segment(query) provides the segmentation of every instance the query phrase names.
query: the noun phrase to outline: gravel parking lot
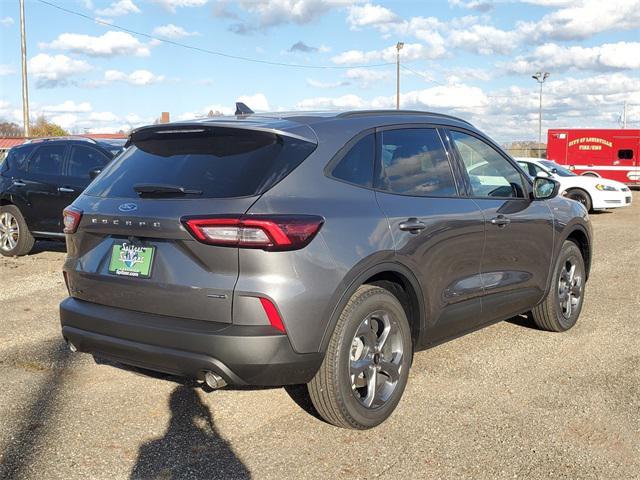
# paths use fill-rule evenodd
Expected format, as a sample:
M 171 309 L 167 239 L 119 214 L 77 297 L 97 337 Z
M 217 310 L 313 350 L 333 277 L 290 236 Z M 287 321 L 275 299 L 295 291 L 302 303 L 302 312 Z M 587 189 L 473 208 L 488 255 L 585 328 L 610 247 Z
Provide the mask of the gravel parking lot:
M 537 331 L 528 318 L 516 318 L 416 355 L 405 396 L 395 414 L 379 428 L 364 432 L 340 430 L 312 416 L 299 389 L 227 389 L 207 394 L 193 385 L 179 384 L 166 379 L 145 377 L 104 365 L 96 365 L 90 356 L 68 353 L 60 337 L 57 306 L 66 293 L 60 270 L 64 254 L 61 244 L 42 243 L 35 254 L 22 258 L 0 259 L 0 478 L 95 479 L 134 478 L 371 478 L 375 477 L 426 478 L 640 478 L 640 192 L 635 192 L 633 208 L 592 215 L 596 238 L 596 253 L 581 319 L 573 330 L 562 335 Z

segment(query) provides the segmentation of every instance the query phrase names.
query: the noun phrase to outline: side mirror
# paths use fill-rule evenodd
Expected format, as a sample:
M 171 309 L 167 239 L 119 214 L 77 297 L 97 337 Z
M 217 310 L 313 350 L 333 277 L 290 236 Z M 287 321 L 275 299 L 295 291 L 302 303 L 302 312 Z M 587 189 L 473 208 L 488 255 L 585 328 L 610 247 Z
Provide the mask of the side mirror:
M 96 178 L 102 171 L 102 169 L 98 168 L 94 169 L 89 172 L 89 178 L 92 180 Z
M 559 192 L 560 187 L 560 183 L 553 179 L 547 177 L 537 176 L 533 181 L 533 198 L 537 200 L 544 200 L 553 198 L 557 196 Z
M 558 173 L 558 170 L 556 168 L 552 168 L 551 171 L 551 173 L 556 174 Z

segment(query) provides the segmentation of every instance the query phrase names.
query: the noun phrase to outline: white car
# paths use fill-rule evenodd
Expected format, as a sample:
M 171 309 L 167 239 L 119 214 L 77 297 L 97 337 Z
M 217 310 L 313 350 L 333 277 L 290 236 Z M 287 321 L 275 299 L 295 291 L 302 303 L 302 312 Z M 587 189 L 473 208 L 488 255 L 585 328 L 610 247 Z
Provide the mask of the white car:
M 632 202 L 632 195 L 630 189 L 623 183 L 603 178 L 578 175 L 552 161 L 541 159 L 516 157 L 517 162 L 531 177 L 540 176 L 548 176 L 561 183 L 560 193 L 583 204 L 588 211 L 625 207 L 630 206 Z

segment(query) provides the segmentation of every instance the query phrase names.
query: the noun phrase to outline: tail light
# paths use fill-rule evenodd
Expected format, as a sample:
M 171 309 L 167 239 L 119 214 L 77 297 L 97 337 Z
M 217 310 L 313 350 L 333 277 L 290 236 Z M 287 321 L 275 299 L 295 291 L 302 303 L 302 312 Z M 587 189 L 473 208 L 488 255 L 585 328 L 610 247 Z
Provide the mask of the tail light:
M 324 221 L 323 217 L 307 215 L 247 215 L 238 217 L 217 216 L 209 217 L 193 217 L 182 219 L 183 223 L 192 235 L 200 242 L 213 245 L 247 248 L 256 248 L 273 251 L 298 250 L 309 244 L 321 227 Z
M 66 207 L 63 212 L 63 219 L 64 227 L 63 232 L 66 234 L 72 234 L 76 232 L 82 217 L 83 212 L 80 210 L 73 207 Z

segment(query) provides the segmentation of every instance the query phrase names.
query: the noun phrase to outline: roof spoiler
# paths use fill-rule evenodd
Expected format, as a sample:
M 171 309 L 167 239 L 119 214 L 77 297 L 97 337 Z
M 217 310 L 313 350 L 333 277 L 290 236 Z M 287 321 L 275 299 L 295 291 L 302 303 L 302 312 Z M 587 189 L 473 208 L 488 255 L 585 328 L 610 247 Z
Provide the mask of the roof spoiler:
M 127 141 L 125 149 L 139 141 L 143 141 L 152 137 L 164 137 L 168 138 L 172 135 L 178 135 L 190 133 L 203 133 L 216 129 L 240 129 L 250 131 L 269 133 L 276 135 L 299 139 L 308 142 L 317 144 L 317 138 L 312 136 L 265 126 L 238 123 L 232 122 L 228 123 L 204 122 L 193 121 L 191 122 L 182 122 L 170 124 L 159 124 L 140 127 L 131 132 Z
M 246 103 L 241 102 L 236 102 L 236 108 L 235 115 L 248 115 L 256 113 L 245 104 Z

